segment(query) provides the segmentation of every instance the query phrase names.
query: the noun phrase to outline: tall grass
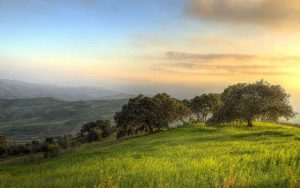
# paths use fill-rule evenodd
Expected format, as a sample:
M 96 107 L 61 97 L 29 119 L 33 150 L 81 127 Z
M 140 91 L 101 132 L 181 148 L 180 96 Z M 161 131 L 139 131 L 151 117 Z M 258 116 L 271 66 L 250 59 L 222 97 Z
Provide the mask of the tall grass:
M 62 157 L 31 164 L 6 164 L 0 166 L 0 187 L 164 187 L 273 187 L 300 187 L 300 129 L 295 127 L 257 123 L 255 127 L 251 129 L 233 126 L 225 127 L 207 127 L 200 125 L 189 126 L 158 133 L 153 135 L 115 141 L 113 140 L 81 146 L 68 151 Z

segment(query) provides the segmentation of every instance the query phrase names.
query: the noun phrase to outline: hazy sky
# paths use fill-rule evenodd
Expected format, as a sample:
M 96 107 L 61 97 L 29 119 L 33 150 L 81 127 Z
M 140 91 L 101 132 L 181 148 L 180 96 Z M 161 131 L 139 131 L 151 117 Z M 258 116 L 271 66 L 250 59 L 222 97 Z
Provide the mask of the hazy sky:
M 292 95 L 292 102 L 296 108 L 300 110 L 300 4 L 298 0 L 145 0 L 12 0 L 0 0 L 0 77 L 36 82 L 66 85 L 97 85 L 112 89 L 130 92 L 149 92 L 166 91 L 177 96 L 191 96 L 205 92 L 220 92 L 225 86 L 238 82 L 250 82 L 263 79 L 275 84 L 282 84 Z

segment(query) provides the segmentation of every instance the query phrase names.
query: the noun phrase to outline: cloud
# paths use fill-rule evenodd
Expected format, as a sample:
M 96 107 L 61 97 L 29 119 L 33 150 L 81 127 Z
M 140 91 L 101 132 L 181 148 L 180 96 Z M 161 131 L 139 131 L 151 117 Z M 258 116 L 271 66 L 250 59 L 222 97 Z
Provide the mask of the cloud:
M 232 60 L 236 61 L 243 60 L 247 61 L 260 60 L 278 62 L 296 61 L 300 61 L 300 56 L 266 56 L 268 55 L 263 56 L 250 54 L 240 54 L 238 53 L 234 54 L 230 54 L 224 53 L 226 54 L 218 53 L 220 54 L 208 53 L 204 53 L 202 54 L 198 53 L 194 53 L 175 51 L 168 51 L 165 53 L 165 57 L 171 60 L 181 60 L 190 61 L 205 62 L 209 62 L 219 60 Z
M 193 53 L 181 52 L 173 51 L 169 51 L 167 52 L 166 53 L 166 57 L 170 58 L 168 59 L 181 60 L 190 60 L 207 61 L 211 61 L 223 59 L 233 59 L 237 60 L 252 59 L 256 57 L 257 56 L 245 54 L 201 54 Z
M 191 15 L 202 20 L 209 21 L 224 22 L 242 24 L 255 24 L 265 26 L 269 26 L 291 24 L 295 24 L 300 25 L 300 5 L 299 0 L 189 0 L 187 7 L 187 12 Z
M 298 70 L 298 62 L 300 62 L 300 57 L 296 56 L 285 56 L 250 54 L 207 54 L 203 53 L 203 54 L 174 51 L 169 51 L 165 53 L 165 61 L 157 64 L 152 68 L 157 71 L 169 73 L 177 75 L 181 74 L 184 75 L 208 75 L 225 76 L 240 75 L 247 76 L 245 75 L 260 76 L 271 76 L 292 75 L 296 74 L 294 70 Z M 290 67 L 294 67 L 292 71 Z
M 287 71 L 281 70 L 285 67 L 281 65 L 232 65 L 228 64 L 220 65 L 216 64 L 208 65 L 210 64 L 188 63 L 165 63 L 153 68 L 154 70 L 167 73 L 178 75 L 187 75 L 210 76 L 218 76 L 225 77 L 236 75 L 250 76 L 248 75 L 257 76 L 270 76 L 291 75 L 295 75 Z

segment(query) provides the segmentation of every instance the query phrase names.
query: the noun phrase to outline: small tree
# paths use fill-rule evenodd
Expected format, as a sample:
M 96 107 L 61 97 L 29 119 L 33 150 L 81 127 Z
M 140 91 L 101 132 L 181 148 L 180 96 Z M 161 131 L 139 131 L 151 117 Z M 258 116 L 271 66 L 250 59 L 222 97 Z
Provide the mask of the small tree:
M 98 141 L 102 138 L 105 138 L 112 134 L 112 130 L 111 125 L 109 120 L 104 120 L 100 119 L 94 122 L 90 122 L 82 126 L 80 133 L 83 138 L 86 134 L 87 135 L 87 139 L 89 142 L 94 141 Z
M 197 96 L 190 101 L 190 105 L 194 114 L 197 116 L 198 120 L 203 121 L 203 122 L 207 121 L 208 116 L 214 112 L 220 107 L 221 103 L 220 95 L 219 94 L 215 94 L 211 93 L 209 94 L 204 94 L 200 96 Z
M 64 149 L 66 149 L 75 145 L 76 143 L 75 144 L 75 139 L 71 137 L 73 136 L 71 135 L 66 135 L 57 139 L 57 143 Z
M 177 119 L 179 119 L 184 124 L 188 122 L 189 122 L 190 118 L 192 114 L 192 110 L 191 109 L 188 105 L 190 105 L 186 102 L 188 101 L 182 100 L 184 101 L 177 101 L 176 112 L 177 110 Z
M 153 100 L 155 104 L 155 108 L 154 109 L 156 112 L 156 116 L 155 118 L 160 121 L 157 123 L 158 128 L 157 126 L 158 129 L 165 128 L 169 129 L 169 124 L 177 120 L 180 120 L 184 115 L 185 117 L 185 111 L 178 111 L 181 110 L 186 110 L 183 105 L 182 103 L 177 100 L 170 97 L 171 96 L 165 93 L 161 93 L 154 96 L 152 99 Z
M 246 121 L 249 127 L 253 127 L 253 120 L 270 121 L 278 121 L 281 117 L 288 119 L 294 117 L 295 114 L 292 107 L 289 103 L 289 99 L 290 95 L 286 93 L 282 87 L 278 85 L 272 85 L 264 81 L 260 81 L 252 84 L 238 84 L 231 86 L 224 90 L 221 96 L 222 101 L 222 105 L 217 112 L 215 112 L 211 120 L 213 122 L 221 122 L 242 121 Z
M 89 130 L 87 138 L 89 142 L 96 141 L 102 140 L 101 139 L 102 132 L 101 129 L 93 128 Z
M 130 99 L 129 99 L 128 103 L 123 106 L 121 111 L 116 113 L 114 117 L 118 129 L 118 138 L 123 137 L 127 135 L 131 135 L 141 133 L 153 133 L 156 127 L 160 128 L 160 121 L 162 114 L 159 114 L 160 108 L 157 103 L 154 102 L 151 97 L 147 97 L 142 95 L 138 95 L 140 96 Z

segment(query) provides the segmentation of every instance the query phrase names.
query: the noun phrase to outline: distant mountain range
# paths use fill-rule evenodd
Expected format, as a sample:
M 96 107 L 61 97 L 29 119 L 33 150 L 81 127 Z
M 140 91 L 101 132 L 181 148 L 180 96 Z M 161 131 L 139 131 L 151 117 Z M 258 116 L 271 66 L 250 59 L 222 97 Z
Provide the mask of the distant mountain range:
M 62 87 L 50 85 L 36 84 L 21 81 L 0 79 L 0 99 L 18 99 L 33 98 L 37 98 L 50 97 L 70 101 L 94 100 L 104 100 L 121 99 L 125 99 L 130 98 L 135 96 L 135 95 L 120 93 L 102 88 L 98 87 Z

